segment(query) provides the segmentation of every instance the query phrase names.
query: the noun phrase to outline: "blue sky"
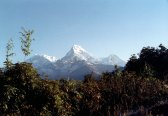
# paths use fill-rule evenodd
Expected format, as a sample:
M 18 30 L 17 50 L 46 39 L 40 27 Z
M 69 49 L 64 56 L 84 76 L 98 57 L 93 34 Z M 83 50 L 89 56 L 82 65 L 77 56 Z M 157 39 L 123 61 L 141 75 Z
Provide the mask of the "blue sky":
M 167 47 L 168 45 L 168 0 L 0 0 L 0 55 L 1 57 L 0 62 L 1 65 L 5 58 L 5 48 L 7 41 L 11 38 L 13 38 L 15 46 L 14 51 L 16 54 L 14 57 L 14 61 L 24 60 L 24 58 L 21 54 L 19 38 L 19 32 L 21 31 L 21 27 L 24 27 L 28 29 L 33 29 L 35 32 L 33 36 L 35 39 L 32 46 L 33 54 L 46 54 L 58 57 L 59 58 L 63 57 L 71 47 L 74 43 L 80 45 L 88 51 L 95 57 L 100 57 L 107 56 L 111 54 L 115 54 L 119 56 L 123 60 L 127 61 L 132 54 L 137 53 L 141 50 L 143 46 L 152 46 L 156 47 L 161 43 Z

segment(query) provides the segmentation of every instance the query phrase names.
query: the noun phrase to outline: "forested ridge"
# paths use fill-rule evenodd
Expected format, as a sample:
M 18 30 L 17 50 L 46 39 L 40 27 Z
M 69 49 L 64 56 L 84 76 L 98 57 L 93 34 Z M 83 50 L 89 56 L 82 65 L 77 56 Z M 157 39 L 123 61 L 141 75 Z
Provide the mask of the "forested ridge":
M 89 74 L 84 77 L 83 76 L 83 80 L 68 80 L 64 79 L 58 80 L 54 80 L 42 79 L 35 68 L 30 63 L 22 62 L 13 64 L 12 62 L 13 50 L 12 52 L 13 45 L 11 39 L 7 45 L 7 50 L 6 61 L 4 61 L 5 67 L 6 68 L 0 69 L 0 115 L 5 116 L 11 116 L 9 115 L 18 116 L 86 116 L 117 116 L 122 115 L 139 116 L 150 115 L 148 116 L 157 115 L 161 115 L 168 116 L 167 108 L 168 110 L 168 82 L 167 78 L 168 72 L 168 49 L 162 45 L 156 48 L 152 47 L 145 47 L 140 51 L 139 55 L 133 55 L 129 60 L 125 67 L 121 72 L 116 66 L 113 72 L 103 72 L 99 78 L 95 77 L 94 78 L 94 74 Z M 25 56 L 28 56 L 31 52 L 30 48 L 32 39 L 31 38 L 33 31 L 24 29 L 21 35 L 21 40 L 22 44 L 21 48 Z

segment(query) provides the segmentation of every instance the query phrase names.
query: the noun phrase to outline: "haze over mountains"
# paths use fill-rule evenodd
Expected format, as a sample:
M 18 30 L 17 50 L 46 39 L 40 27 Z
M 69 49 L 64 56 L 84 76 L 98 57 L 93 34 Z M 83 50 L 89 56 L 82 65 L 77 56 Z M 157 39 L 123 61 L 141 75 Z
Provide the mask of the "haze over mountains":
M 117 66 L 122 67 L 125 65 L 125 61 L 121 60 L 118 56 L 114 55 L 109 55 L 108 57 L 102 58 L 95 58 L 91 55 L 84 49 L 80 46 L 78 45 L 74 45 L 70 50 L 63 58 L 59 59 L 55 57 L 46 55 L 36 55 L 27 60 L 27 62 L 32 63 L 35 68 L 37 68 L 38 72 L 44 77 L 46 75 L 47 75 L 49 79 L 71 78 L 74 79 L 83 79 L 85 75 L 93 72 L 94 74 L 99 75 L 103 72 L 107 71 L 111 71 L 114 70 L 114 65 L 119 65 Z

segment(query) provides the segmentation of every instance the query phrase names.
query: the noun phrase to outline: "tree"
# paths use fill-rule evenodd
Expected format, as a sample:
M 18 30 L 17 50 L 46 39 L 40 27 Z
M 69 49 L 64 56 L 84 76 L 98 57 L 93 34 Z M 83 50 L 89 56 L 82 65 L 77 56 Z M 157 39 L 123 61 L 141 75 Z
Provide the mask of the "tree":
M 161 44 L 157 47 L 159 48 L 149 47 L 143 47 L 142 50 L 141 50 L 138 58 L 133 55 L 127 63 L 125 69 L 127 71 L 132 71 L 136 72 L 136 74 L 143 76 L 147 74 L 150 77 L 152 74 L 155 78 L 156 77 L 159 79 L 164 80 L 168 79 L 168 49 Z
M 7 44 L 6 49 L 6 61 L 4 63 L 7 69 L 9 69 L 12 65 L 12 59 L 9 58 L 11 57 L 15 54 L 12 52 L 14 46 L 13 41 L 14 40 L 10 39 Z
M 113 71 L 114 77 L 119 78 L 117 77 L 121 77 L 122 72 L 121 71 L 117 65 L 114 66 L 115 70 Z
M 31 44 L 34 39 L 31 38 L 33 37 L 31 37 L 34 31 L 32 30 L 27 30 L 24 28 L 22 28 L 22 32 L 20 32 L 21 34 L 21 38 L 20 36 L 22 46 L 21 44 L 21 47 L 22 51 L 25 56 L 25 57 L 29 55 L 30 55 L 30 54 L 32 50 L 30 48 Z

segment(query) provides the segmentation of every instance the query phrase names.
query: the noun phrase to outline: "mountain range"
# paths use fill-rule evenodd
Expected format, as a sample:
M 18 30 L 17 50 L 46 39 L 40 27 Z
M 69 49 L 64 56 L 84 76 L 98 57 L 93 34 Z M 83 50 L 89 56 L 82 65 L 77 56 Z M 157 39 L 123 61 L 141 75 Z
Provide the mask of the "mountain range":
M 125 61 L 121 60 L 118 56 L 114 55 L 109 55 L 108 57 L 102 58 L 95 58 L 88 52 L 80 46 L 78 45 L 73 45 L 73 46 L 69 51 L 63 58 L 59 59 L 55 57 L 46 55 L 35 55 L 27 60 L 25 61 L 31 63 L 32 63 L 34 67 L 38 70 L 39 74 L 43 77 L 47 76 L 50 79 L 70 78 L 79 80 L 83 79 L 86 74 L 95 73 L 93 74 L 99 75 L 103 72 L 109 71 L 113 71 L 114 69 L 114 65 L 116 65 L 120 67 L 122 67 L 125 65 Z

